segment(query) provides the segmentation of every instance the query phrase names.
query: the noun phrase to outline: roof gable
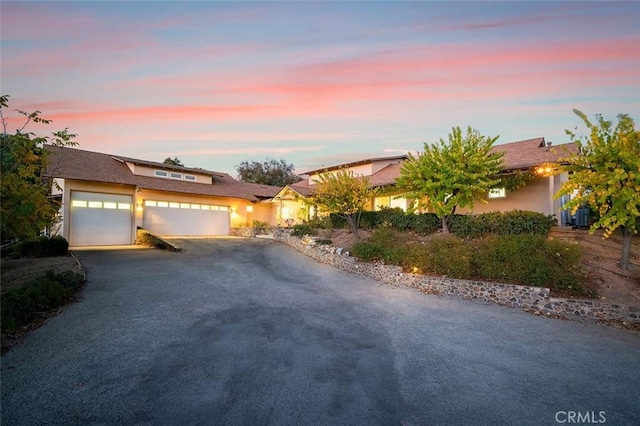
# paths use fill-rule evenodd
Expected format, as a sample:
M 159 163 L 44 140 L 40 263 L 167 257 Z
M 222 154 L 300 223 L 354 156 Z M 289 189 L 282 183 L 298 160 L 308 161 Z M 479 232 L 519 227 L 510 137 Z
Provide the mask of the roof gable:
M 330 166 L 320 168 L 306 172 L 300 174 L 308 175 L 312 175 L 335 170 L 369 164 L 382 161 L 404 160 L 408 158 L 406 154 L 402 155 L 383 157 L 371 158 Z
M 133 159 L 72 148 L 46 145 L 45 147 L 50 153 L 46 176 L 51 177 L 107 183 L 130 185 L 145 189 L 199 195 L 238 198 L 256 201 L 273 197 L 281 188 L 272 186 L 235 181 L 229 174 L 209 171 L 213 184 L 205 184 L 193 182 L 137 175 L 133 174 L 125 162 Z M 172 165 L 179 170 L 194 170 L 198 173 L 203 173 L 198 169 L 190 169 Z M 136 159 L 141 164 L 160 164 Z

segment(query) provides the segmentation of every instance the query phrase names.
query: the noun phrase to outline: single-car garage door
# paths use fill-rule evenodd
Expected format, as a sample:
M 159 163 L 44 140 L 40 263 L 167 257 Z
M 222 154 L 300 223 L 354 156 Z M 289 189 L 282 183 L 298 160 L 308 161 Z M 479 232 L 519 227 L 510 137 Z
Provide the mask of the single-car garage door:
M 229 235 L 230 226 L 229 207 L 221 206 L 195 203 L 175 202 L 151 200 L 144 200 L 143 228 L 160 235 L 167 236 L 204 236 Z
M 132 243 L 132 208 L 131 195 L 71 191 L 71 196 L 69 244 L 73 246 L 102 245 L 124 245 Z

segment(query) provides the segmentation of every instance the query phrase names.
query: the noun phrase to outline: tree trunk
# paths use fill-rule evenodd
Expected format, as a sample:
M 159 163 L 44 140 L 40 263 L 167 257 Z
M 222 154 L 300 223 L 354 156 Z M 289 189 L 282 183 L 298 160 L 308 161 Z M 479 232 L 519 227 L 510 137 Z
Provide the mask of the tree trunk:
M 622 269 L 629 270 L 630 268 L 630 256 L 632 237 L 632 232 L 628 228 L 624 226 L 620 228 L 623 238 L 623 243 L 621 257 L 620 262 L 620 266 Z
M 347 215 L 346 218 L 352 232 L 358 241 L 359 239 L 360 241 L 359 233 L 358 235 L 357 225 L 355 219 L 353 215 Z
M 450 213 L 450 214 L 443 216 L 442 221 L 442 230 L 445 235 L 449 234 L 449 220 L 455 213 L 457 206 L 458 205 L 454 205 Z
M 442 233 L 445 234 L 449 234 L 448 220 L 448 216 L 444 216 L 442 219 Z

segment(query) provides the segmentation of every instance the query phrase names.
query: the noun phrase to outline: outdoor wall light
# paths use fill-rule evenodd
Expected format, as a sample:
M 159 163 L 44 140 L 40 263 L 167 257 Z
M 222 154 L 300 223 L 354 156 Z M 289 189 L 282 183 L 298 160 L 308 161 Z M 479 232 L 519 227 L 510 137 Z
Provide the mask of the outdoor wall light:
M 251 205 L 247 205 L 246 208 L 246 212 L 249 213 L 253 212 L 253 206 Z

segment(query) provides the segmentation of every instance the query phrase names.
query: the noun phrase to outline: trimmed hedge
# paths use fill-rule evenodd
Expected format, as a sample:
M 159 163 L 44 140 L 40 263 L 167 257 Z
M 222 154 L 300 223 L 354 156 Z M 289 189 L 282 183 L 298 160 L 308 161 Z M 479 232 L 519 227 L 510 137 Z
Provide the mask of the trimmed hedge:
M 35 239 L 23 241 L 3 248 L 2 251 L 2 257 L 13 258 L 28 258 L 51 257 L 63 256 L 68 254 L 68 249 L 69 245 L 66 239 L 61 236 L 56 236 L 52 237 L 39 237 Z
M 492 212 L 475 215 L 454 215 L 451 219 L 449 224 L 450 232 L 460 238 L 471 239 L 493 234 L 498 235 L 507 235 L 530 234 L 547 236 L 556 223 L 553 216 L 530 211 L 515 210 L 506 212 Z M 373 212 L 362 212 L 360 224 L 363 229 L 377 229 L 384 224 L 398 231 L 412 231 L 419 235 L 429 235 L 441 229 L 441 220 L 433 213 L 412 214 L 406 213 L 398 208 L 388 208 Z M 330 214 L 330 221 L 334 228 L 347 228 L 347 221 L 336 214 Z
M 83 285 L 84 279 L 82 275 L 72 271 L 57 273 L 48 270 L 45 275 L 29 282 L 21 287 L 8 290 L 2 294 L 1 305 L 1 331 L 7 333 L 13 333 L 36 317 L 41 316 L 66 304 Z

